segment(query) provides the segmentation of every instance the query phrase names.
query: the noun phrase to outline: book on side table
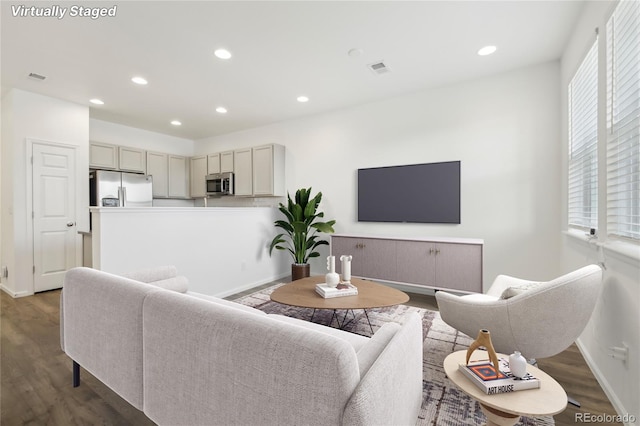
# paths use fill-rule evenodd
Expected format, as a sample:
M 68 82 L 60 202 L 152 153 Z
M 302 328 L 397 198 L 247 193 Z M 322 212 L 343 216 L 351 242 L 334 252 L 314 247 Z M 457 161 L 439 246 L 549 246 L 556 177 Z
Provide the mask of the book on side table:
M 499 358 L 499 373 L 497 378 L 492 364 L 487 360 L 471 362 L 467 365 L 463 364 L 459 364 L 459 370 L 465 375 L 480 389 L 487 394 L 495 394 L 512 392 L 522 390 L 540 388 L 540 380 L 528 373 L 522 378 L 515 377 L 510 371 L 508 361 L 504 358 Z
M 357 287 L 349 283 L 341 283 L 334 287 L 329 286 L 325 283 L 316 284 L 316 292 L 324 298 L 330 298 L 357 295 L 358 291 Z

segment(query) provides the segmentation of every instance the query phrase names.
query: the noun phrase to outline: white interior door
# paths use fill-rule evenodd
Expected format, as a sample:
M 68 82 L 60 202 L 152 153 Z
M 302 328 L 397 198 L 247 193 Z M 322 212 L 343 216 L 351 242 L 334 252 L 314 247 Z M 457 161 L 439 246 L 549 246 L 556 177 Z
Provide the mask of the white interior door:
M 75 266 L 76 218 L 75 212 L 76 200 L 76 173 L 75 148 L 41 144 L 33 143 L 33 223 L 34 253 L 34 291 L 39 292 L 62 287 L 63 279 L 65 271 Z

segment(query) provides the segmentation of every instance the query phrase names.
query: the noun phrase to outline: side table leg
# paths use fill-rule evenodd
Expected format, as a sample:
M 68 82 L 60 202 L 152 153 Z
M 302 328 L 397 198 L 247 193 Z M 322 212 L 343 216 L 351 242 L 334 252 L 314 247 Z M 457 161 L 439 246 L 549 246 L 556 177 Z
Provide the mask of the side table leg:
M 483 405 L 485 404 L 480 404 L 482 412 L 484 413 L 487 419 L 487 426 L 511 426 L 515 425 L 518 421 L 521 416 L 513 414 L 503 412 L 494 408 Z

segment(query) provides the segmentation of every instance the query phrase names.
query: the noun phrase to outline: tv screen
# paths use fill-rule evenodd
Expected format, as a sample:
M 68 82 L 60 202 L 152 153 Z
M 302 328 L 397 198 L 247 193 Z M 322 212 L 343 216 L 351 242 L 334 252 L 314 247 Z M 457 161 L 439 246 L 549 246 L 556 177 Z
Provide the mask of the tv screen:
M 460 161 L 445 162 L 358 169 L 358 222 L 400 222 L 460 224 L 460 175 L 461 165 Z

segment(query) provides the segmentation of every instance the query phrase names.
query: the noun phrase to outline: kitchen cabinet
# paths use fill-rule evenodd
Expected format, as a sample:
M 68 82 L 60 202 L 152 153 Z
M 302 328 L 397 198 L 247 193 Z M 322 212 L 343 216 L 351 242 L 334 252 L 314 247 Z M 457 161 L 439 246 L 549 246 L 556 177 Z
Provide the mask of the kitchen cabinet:
M 169 196 L 168 188 L 169 180 L 168 154 L 153 152 L 146 152 L 147 164 L 147 174 L 153 176 L 153 198 L 168 198 Z
M 216 174 L 220 173 L 220 153 L 216 153 L 214 154 L 209 154 L 207 157 L 207 174 Z
M 205 178 L 208 172 L 208 156 L 200 156 L 190 158 L 190 194 L 192 198 L 206 197 L 206 185 Z
M 119 170 L 131 172 L 145 173 L 146 169 L 145 165 L 146 161 L 145 155 L 145 151 L 141 149 L 119 146 L 118 149 L 118 166 Z
M 89 164 L 90 168 L 101 169 L 107 169 L 118 170 L 118 146 L 96 142 L 90 142 Z
M 372 279 L 377 279 L 420 287 L 451 290 L 464 293 L 482 292 L 483 240 L 442 238 L 432 239 L 403 239 L 332 235 L 331 240 L 331 253 L 336 256 L 336 268 L 340 270 L 339 257 L 344 254 L 353 256 L 352 265 L 352 275 Z
M 188 158 L 183 156 L 173 155 L 168 155 L 168 194 L 169 198 L 189 198 L 189 167 Z
M 234 160 L 234 194 L 240 196 L 249 196 L 253 195 L 253 171 L 252 152 L 252 148 L 246 148 L 244 149 L 236 150 L 233 152 Z
M 284 171 L 284 146 L 275 144 L 261 146 L 252 148 L 253 162 L 252 170 L 253 172 L 253 195 L 258 196 L 281 196 L 285 195 Z
M 226 152 L 220 153 L 220 171 L 221 173 L 228 172 L 234 172 L 234 152 L 232 151 L 228 151 Z

